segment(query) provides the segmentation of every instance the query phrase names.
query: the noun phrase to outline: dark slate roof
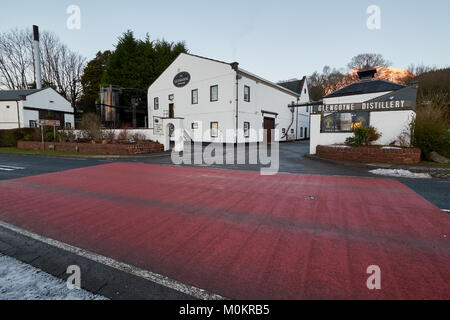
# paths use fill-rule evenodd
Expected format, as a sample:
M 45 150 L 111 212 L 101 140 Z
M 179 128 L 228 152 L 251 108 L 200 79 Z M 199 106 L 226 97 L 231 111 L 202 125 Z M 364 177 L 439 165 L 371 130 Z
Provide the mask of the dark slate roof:
M 27 96 L 43 90 L 44 89 L 31 89 L 29 90 L 14 90 L 4 91 L 0 91 L 0 101 L 16 101 L 23 100 L 22 96 Z
M 306 76 L 305 78 L 304 76 L 302 80 L 296 80 L 284 82 L 277 83 L 281 86 L 300 95 L 302 94 L 302 89 L 306 80 Z
M 373 80 L 371 81 L 362 81 L 353 83 L 334 92 L 323 97 L 325 98 L 329 98 L 345 96 L 354 95 L 383 92 L 394 91 L 402 89 L 407 86 L 403 85 L 383 80 Z

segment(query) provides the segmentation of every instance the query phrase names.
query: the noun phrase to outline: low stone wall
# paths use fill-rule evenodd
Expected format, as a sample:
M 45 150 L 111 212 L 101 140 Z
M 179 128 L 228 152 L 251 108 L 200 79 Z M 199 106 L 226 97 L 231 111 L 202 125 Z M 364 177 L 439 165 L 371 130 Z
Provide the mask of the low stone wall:
M 57 143 L 45 142 L 44 147 L 41 142 L 29 141 L 18 141 L 18 148 L 24 150 L 44 150 L 68 152 L 77 152 L 81 154 L 106 155 L 127 155 L 146 154 L 164 151 L 164 146 L 158 143 L 128 144 L 102 144 L 80 143 Z
M 378 147 L 358 147 L 336 146 L 317 146 L 317 156 L 321 158 L 336 160 L 353 161 L 357 162 L 372 163 L 408 164 L 418 164 L 421 160 L 421 150 L 416 148 L 398 148 L 384 147 L 386 148 Z

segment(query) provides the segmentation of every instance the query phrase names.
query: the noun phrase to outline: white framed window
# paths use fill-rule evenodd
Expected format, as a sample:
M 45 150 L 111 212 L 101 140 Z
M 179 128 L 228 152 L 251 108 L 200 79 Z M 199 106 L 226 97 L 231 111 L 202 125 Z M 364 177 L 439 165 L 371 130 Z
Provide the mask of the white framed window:
M 244 122 L 244 136 L 245 138 L 249 138 L 250 136 L 250 123 L 248 122 Z
M 218 138 L 219 136 L 219 123 L 217 122 L 211 122 L 211 127 L 210 129 L 211 133 L 211 137 L 214 138 Z
M 191 104 L 196 105 L 194 104 L 198 104 L 198 89 L 194 89 L 193 91 L 192 89 L 191 98 Z
M 211 102 L 215 102 L 218 101 L 218 85 L 215 85 L 210 87 L 210 100 Z
M 154 110 L 159 110 L 159 99 L 160 98 L 156 97 L 154 99 Z
M 250 102 L 251 98 L 251 90 L 249 86 L 244 86 L 244 101 L 249 102 Z

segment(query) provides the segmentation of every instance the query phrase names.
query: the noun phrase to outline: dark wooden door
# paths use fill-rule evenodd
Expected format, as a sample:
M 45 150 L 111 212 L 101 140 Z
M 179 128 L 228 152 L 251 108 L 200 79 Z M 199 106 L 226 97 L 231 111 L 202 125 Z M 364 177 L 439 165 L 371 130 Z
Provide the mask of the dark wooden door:
M 172 103 L 170 104 L 169 105 L 169 118 L 173 118 L 175 117 L 174 114 L 174 104 Z
M 264 130 L 266 130 L 266 141 L 270 143 L 273 141 L 273 131 L 275 128 L 275 119 L 271 118 L 264 118 Z

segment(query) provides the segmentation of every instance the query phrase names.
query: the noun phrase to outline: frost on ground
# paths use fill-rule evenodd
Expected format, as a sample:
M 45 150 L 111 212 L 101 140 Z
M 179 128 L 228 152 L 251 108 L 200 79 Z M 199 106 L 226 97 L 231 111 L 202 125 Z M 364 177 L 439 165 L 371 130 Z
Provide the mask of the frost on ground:
M 95 295 L 83 290 L 69 290 L 65 281 L 61 280 L 33 267 L 6 256 L 0 256 L 0 300 L 106 300 L 103 297 Z
M 431 177 L 429 174 L 425 173 L 414 173 L 408 170 L 396 169 L 377 169 L 375 170 L 371 170 L 370 173 L 377 175 L 387 176 L 394 177 L 412 178 L 423 179 L 430 179 Z

